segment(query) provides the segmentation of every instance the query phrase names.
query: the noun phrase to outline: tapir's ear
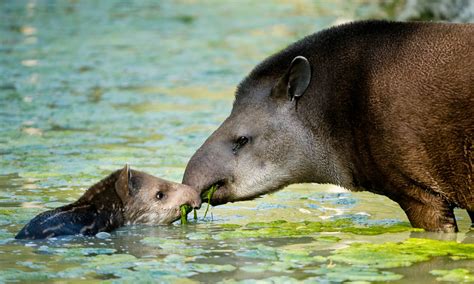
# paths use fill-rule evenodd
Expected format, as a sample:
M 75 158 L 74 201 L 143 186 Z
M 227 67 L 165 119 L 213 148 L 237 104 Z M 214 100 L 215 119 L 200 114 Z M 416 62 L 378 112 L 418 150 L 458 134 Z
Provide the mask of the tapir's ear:
M 298 99 L 302 96 L 308 87 L 310 83 L 311 79 L 311 67 L 309 61 L 305 57 L 301 56 L 296 56 L 292 61 L 288 70 L 285 75 L 281 77 L 279 81 L 275 87 L 274 91 L 280 92 L 285 92 L 289 100 L 294 101 L 292 100 Z
M 118 195 L 122 201 L 125 201 L 129 199 L 131 194 L 131 182 L 132 174 L 130 168 L 128 164 L 126 164 L 122 170 L 121 170 L 118 178 L 115 184 L 115 188 Z

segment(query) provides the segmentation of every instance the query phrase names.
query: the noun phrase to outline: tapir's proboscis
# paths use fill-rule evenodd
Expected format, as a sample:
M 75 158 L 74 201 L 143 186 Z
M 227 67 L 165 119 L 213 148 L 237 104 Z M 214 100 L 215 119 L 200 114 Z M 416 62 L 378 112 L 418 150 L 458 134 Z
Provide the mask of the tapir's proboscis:
M 188 186 L 164 180 L 146 173 L 130 169 L 127 164 L 122 170 L 117 170 L 90 188 L 74 203 L 41 213 L 30 221 L 16 236 L 17 239 L 41 239 L 65 235 L 94 235 L 100 232 L 109 232 L 124 225 L 137 224 L 155 225 L 162 224 L 169 224 L 180 218 L 181 214 L 180 205 L 187 205 L 191 208 L 198 208 L 202 203 L 197 191 Z
M 194 154 L 186 169 L 183 182 L 199 190 L 201 194 L 214 185 L 220 186 L 209 202 L 214 205 L 250 199 L 273 192 L 293 183 L 331 183 L 356 191 L 365 190 L 386 196 L 400 205 L 413 226 L 432 231 L 454 232 L 458 230 L 453 208 L 466 208 L 474 222 L 473 161 L 472 153 L 474 126 L 474 24 L 368 21 L 346 24 L 328 29 L 306 37 L 263 61 L 238 86 L 231 114 Z

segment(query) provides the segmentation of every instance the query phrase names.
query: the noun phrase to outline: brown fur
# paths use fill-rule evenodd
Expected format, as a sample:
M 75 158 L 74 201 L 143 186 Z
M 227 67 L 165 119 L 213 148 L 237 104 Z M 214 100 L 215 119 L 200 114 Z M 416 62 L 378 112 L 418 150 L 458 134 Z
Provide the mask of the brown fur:
M 474 24 L 409 23 L 378 21 L 354 22 L 308 36 L 263 61 L 239 85 L 231 114 L 192 157 L 186 170 L 183 182 L 202 190 L 217 182 L 222 185 L 211 202 L 216 204 L 249 199 L 274 191 L 292 183 L 309 182 L 336 184 L 352 190 L 365 190 L 384 195 L 399 203 L 413 225 L 427 230 L 452 232 L 458 230 L 452 209 L 458 207 L 466 209 L 473 217 L 474 206 L 472 149 L 474 130 Z M 296 101 L 288 101 L 290 64 L 298 56 L 306 58 L 311 67 L 311 82 L 303 95 Z M 228 152 L 236 138 L 243 135 L 250 137 L 250 142 L 234 156 Z

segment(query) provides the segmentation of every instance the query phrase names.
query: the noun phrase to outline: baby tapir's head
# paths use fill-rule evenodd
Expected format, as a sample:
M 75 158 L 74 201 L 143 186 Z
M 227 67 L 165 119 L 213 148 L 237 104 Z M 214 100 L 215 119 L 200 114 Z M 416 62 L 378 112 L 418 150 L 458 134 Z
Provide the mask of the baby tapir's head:
M 63 235 L 73 235 L 77 234 L 92 235 L 102 231 L 110 231 L 127 224 L 146 224 L 150 225 L 169 224 L 181 217 L 180 205 L 188 205 L 192 208 L 198 208 L 201 204 L 201 199 L 197 191 L 188 186 L 164 180 L 143 172 L 131 170 L 127 164 L 122 170 L 118 170 L 91 187 L 74 203 L 41 213 L 30 221 L 16 236 L 17 239 L 41 239 Z
M 123 215 L 125 224 L 168 224 L 180 218 L 181 215 L 180 206 L 186 204 L 193 208 L 199 208 L 201 204 L 201 199 L 197 191 L 190 187 L 185 185 L 164 180 L 140 171 L 131 170 L 127 165 L 121 172 L 115 184 L 115 189 L 123 204 Z

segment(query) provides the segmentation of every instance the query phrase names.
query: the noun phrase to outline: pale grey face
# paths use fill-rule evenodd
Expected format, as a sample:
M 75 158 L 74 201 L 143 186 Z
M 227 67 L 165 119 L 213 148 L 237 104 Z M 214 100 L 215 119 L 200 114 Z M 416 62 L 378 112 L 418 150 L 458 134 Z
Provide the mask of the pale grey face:
M 245 81 L 243 87 L 239 88 L 231 114 L 194 154 L 187 166 L 182 182 L 204 192 L 213 185 L 219 186 L 209 203 L 214 205 L 250 199 L 278 190 L 289 184 L 296 183 L 318 181 L 325 182 L 329 170 L 327 166 L 328 152 L 323 136 L 318 135 L 318 129 L 304 124 L 308 122 L 298 109 L 297 104 L 309 85 L 311 74 L 309 63 L 304 57 L 298 56 L 291 63 L 286 73 L 266 75 L 252 74 L 255 78 Z M 326 169 L 324 173 L 319 169 Z
M 124 169 L 122 172 L 116 185 L 116 189 L 124 205 L 124 215 L 126 224 L 145 224 L 150 225 L 169 224 L 179 219 L 181 215 L 180 206 L 185 204 L 195 208 L 199 208 L 201 204 L 201 200 L 197 191 L 186 185 L 176 183 L 164 180 L 142 172 Z
M 232 201 L 247 200 L 277 190 L 303 177 L 305 173 L 302 164 L 305 154 L 301 146 L 305 144 L 310 135 L 292 113 L 294 105 L 288 104 L 280 104 L 273 102 L 261 102 L 260 105 L 249 104 L 242 107 L 237 107 L 228 118 L 203 145 L 197 160 L 190 162 L 200 164 L 211 177 L 204 188 L 218 182 L 220 186 L 212 199 L 212 204 L 218 204 Z M 266 96 L 265 100 L 272 100 Z

